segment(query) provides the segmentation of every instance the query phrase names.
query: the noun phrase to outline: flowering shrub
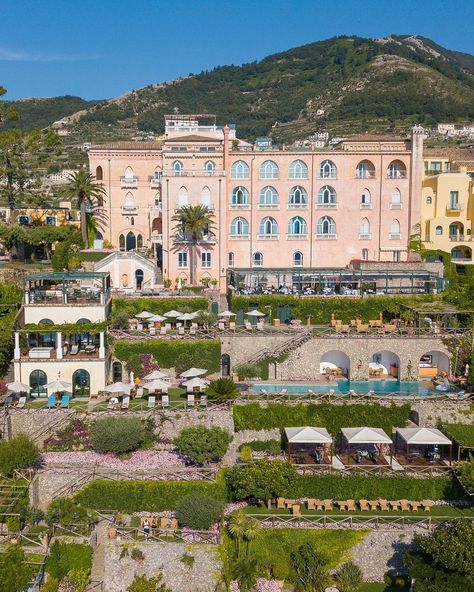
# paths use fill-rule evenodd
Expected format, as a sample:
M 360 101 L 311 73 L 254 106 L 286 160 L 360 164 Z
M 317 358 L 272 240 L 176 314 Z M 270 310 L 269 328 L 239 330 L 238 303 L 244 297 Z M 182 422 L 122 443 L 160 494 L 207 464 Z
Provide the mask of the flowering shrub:
M 86 450 L 90 449 L 89 429 L 86 423 L 80 419 L 73 419 L 69 424 L 45 441 L 43 446 L 48 450 L 63 451 L 78 450 Z
M 151 353 L 140 354 L 139 358 L 141 363 L 141 367 L 138 376 L 142 378 L 147 375 L 156 370 L 160 370 L 160 368 L 153 356 Z
M 177 453 L 171 452 L 139 451 L 131 453 L 130 456 L 123 460 L 117 457 L 112 453 L 102 454 L 91 451 L 84 452 L 47 452 L 42 455 L 43 462 L 47 464 L 62 464 L 84 466 L 98 466 L 111 469 L 136 470 L 148 471 L 155 469 L 174 467 L 178 466 L 185 467 L 184 460 Z
M 257 592 L 280 592 L 280 586 L 277 580 L 270 580 L 263 578 L 257 578 L 256 583 L 256 588 Z

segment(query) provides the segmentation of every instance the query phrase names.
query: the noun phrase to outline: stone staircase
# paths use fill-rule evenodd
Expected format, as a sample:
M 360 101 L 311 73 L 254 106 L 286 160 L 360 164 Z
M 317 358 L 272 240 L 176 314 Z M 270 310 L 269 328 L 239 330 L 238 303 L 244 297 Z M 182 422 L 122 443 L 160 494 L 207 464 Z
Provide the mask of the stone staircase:
M 294 350 L 313 338 L 312 329 L 306 329 L 303 331 L 299 331 L 296 335 L 292 335 L 289 339 L 272 347 L 263 348 L 248 358 L 240 364 L 252 364 L 260 361 L 266 358 L 277 358 Z

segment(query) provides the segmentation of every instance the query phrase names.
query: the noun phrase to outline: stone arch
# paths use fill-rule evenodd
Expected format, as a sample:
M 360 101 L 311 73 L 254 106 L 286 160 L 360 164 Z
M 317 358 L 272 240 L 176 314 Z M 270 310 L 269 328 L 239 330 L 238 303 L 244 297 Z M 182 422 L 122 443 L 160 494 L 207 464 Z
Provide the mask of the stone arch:
M 369 358 L 369 367 L 368 369 L 370 378 L 385 378 L 390 377 L 398 379 L 400 378 L 400 367 L 401 363 L 400 356 L 391 350 L 381 349 L 380 350 L 372 352 Z
M 430 350 L 420 356 L 418 363 L 418 377 L 421 379 L 429 379 L 434 377 L 434 376 L 443 372 L 449 375 L 451 363 L 449 355 L 447 353 L 440 350 Z M 416 375 L 416 368 L 414 372 Z
M 350 366 L 351 364 L 349 355 L 341 350 L 333 350 L 326 352 L 320 357 L 319 370 L 320 374 L 329 375 L 339 375 L 338 369 L 342 370 L 342 375 L 348 378 L 350 377 Z

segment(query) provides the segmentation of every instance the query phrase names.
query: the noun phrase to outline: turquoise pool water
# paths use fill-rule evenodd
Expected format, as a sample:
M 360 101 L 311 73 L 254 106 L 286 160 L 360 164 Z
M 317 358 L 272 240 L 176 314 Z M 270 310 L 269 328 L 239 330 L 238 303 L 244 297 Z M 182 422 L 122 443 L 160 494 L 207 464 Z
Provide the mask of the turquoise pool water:
M 259 394 L 263 389 L 272 394 L 277 393 L 286 388 L 289 394 L 306 394 L 309 389 L 316 393 L 327 393 L 332 389 L 338 394 L 347 394 L 352 388 L 358 395 L 372 391 L 379 395 L 409 395 L 426 396 L 440 393 L 432 389 L 427 388 L 417 381 L 408 382 L 404 381 L 388 380 L 356 381 L 341 380 L 326 384 L 304 384 L 265 383 L 253 385 L 251 390 Z

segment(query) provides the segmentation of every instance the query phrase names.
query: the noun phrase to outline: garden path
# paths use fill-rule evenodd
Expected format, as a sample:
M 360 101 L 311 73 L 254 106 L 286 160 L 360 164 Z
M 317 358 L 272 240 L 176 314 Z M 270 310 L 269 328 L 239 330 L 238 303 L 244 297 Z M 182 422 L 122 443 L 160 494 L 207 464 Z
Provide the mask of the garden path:
M 91 582 L 104 582 L 105 560 L 105 545 L 108 535 L 108 529 L 110 525 L 110 521 L 102 520 L 97 525 L 95 530 L 96 540 L 96 544 L 94 549 L 91 573 Z

